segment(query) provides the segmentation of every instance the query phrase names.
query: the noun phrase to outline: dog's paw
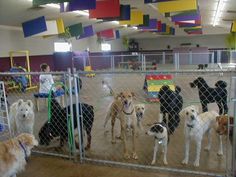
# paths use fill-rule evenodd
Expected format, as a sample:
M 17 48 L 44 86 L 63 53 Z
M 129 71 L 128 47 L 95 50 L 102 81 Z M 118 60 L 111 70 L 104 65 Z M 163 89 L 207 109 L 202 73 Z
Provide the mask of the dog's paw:
M 182 162 L 183 165 L 187 165 L 188 164 L 188 160 L 186 159 L 185 158 Z
M 123 139 L 122 136 L 116 136 L 116 139 L 118 139 L 122 140 Z
M 135 151 L 132 155 L 132 158 L 136 160 L 138 159 L 138 156 Z
M 194 165 L 193 163 L 194 167 L 199 167 L 199 161 L 197 160 L 195 160 Z
M 163 160 L 164 165 L 168 165 L 168 164 L 167 160 Z
M 217 153 L 218 156 L 222 156 L 223 155 L 223 151 L 219 150 Z
M 207 146 L 203 149 L 206 151 L 210 151 L 210 146 Z
M 151 165 L 154 165 L 156 162 L 154 159 L 151 163 Z

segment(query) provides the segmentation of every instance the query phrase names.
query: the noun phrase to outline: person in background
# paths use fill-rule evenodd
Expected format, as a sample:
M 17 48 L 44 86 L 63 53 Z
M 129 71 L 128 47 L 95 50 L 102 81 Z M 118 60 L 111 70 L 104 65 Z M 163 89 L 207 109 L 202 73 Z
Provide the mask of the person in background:
M 51 88 L 54 83 L 54 80 L 52 75 L 50 74 L 41 74 L 39 77 L 40 86 L 39 87 L 39 93 L 45 94 L 49 94 L 49 92 Z M 44 72 L 50 72 L 50 66 L 48 64 L 44 63 L 40 65 L 41 71 Z M 60 87 L 62 86 L 57 86 L 53 88 L 52 87 L 53 92 L 57 94 L 56 95 L 64 92 L 64 90 Z

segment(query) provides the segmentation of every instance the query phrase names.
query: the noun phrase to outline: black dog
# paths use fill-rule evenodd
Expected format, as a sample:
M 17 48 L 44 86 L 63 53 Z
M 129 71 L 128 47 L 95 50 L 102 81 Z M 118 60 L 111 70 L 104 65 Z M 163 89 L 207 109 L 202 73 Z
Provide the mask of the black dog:
M 172 91 L 169 86 L 165 85 L 161 87 L 161 88 L 158 96 L 160 101 L 160 112 L 163 113 L 163 122 L 168 125 L 168 130 L 170 134 L 173 134 L 175 130 L 178 126 L 180 121 L 179 113 L 182 109 L 183 105 L 183 101 L 182 97 L 179 93 L 181 92 L 181 88 L 178 86 L 176 86 L 175 91 Z M 165 115 L 168 114 L 169 121 L 167 123 Z
M 69 106 L 63 109 L 57 101 L 53 98 L 51 102 L 51 118 L 50 122 L 47 121 L 40 130 L 39 135 L 40 144 L 43 145 L 49 145 L 52 139 L 59 136 L 60 138 L 60 145 L 63 146 L 65 141 L 68 141 L 68 124 L 67 115 L 70 115 L 70 108 Z M 94 118 L 94 110 L 93 106 L 83 103 L 81 103 L 82 108 L 83 124 L 83 129 L 86 131 L 87 135 L 87 145 L 84 149 L 89 149 L 91 145 L 91 132 L 93 124 Z M 73 104 L 74 129 L 78 128 L 76 113 L 76 106 L 78 106 L 79 114 L 81 117 L 80 107 L 80 103 L 79 105 Z M 81 121 L 79 125 L 82 125 Z M 81 134 L 82 136 L 82 131 Z
M 198 66 L 198 70 L 202 70 L 207 68 L 208 66 L 208 64 L 199 64 Z
M 215 86 L 217 87 L 215 88 L 213 88 L 209 87 L 205 80 L 201 77 L 198 77 L 198 78 L 191 83 L 190 82 L 190 87 L 194 88 L 197 87 L 198 87 L 199 92 L 199 96 L 202 107 L 202 111 L 205 112 L 207 112 L 208 111 L 207 104 L 210 103 L 216 102 L 219 108 L 219 113 L 220 115 L 229 113 L 228 112 L 227 99 L 227 89 L 226 91 L 227 84 L 226 82 L 221 80 L 216 82 Z

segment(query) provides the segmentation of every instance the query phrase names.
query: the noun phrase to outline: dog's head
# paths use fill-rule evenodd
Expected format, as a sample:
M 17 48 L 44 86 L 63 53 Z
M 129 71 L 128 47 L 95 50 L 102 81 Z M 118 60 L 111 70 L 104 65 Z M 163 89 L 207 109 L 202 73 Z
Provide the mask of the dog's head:
M 146 133 L 146 134 L 150 136 L 154 136 L 158 138 L 163 138 L 163 134 L 165 130 L 166 132 L 166 127 L 164 126 L 160 123 L 155 123 L 157 124 L 152 125 Z
M 34 107 L 32 102 L 31 100 L 27 100 L 25 103 L 21 98 L 19 101 L 18 99 L 17 106 L 17 117 L 22 120 L 26 120 L 32 117 L 34 113 L 33 111 L 33 107 Z
M 30 150 L 35 146 L 38 146 L 38 142 L 35 138 L 34 135 L 26 133 L 23 133 L 19 135 L 15 138 L 21 143 L 22 143 L 22 144 L 26 149 L 27 156 L 31 155 L 30 154 Z
M 190 87 L 192 88 L 199 87 L 205 83 L 205 81 L 202 77 L 198 77 L 198 78 L 194 80 L 194 81 L 190 83 Z
M 42 128 L 40 129 L 39 134 L 39 144 L 42 145 L 46 145 L 48 146 L 53 138 L 54 138 L 51 132 L 50 125 L 50 123 L 46 122 Z
M 129 108 L 129 107 L 132 103 L 135 96 L 135 94 L 133 92 L 129 91 L 124 91 L 119 94 L 119 98 L 120 98 L 125 108 Z
M 220 115 L 222 116 L 218 116 L 216 117 L 217 125 L 216 132 L 220 135 L 227 135 L 228 133 L 228 121 L 230 121 L 229 124 L 233 124 L 233 122 L 234 118 L 232 117 L 230 117 L 226 115 Z
M 227 87 L 227 83 L 224 81 L 220 80 L 216 82 L 215 85 L 217 87 L 222 88 L 226 88 Z
M 145 105 L 143 104 L 138 104 L 136 105 L 135 106 L 135 110 L 137 119 L 140 120 L 143 118 L 145 110 Z
M 185 108 L 179 113 L 180 117 L 185 119 L 186 123 L 190 125 L 193 125 L 196 120 L 199 113 L 199 107 L 194 105 L 190 105 L 192 106 L 189 106 Z

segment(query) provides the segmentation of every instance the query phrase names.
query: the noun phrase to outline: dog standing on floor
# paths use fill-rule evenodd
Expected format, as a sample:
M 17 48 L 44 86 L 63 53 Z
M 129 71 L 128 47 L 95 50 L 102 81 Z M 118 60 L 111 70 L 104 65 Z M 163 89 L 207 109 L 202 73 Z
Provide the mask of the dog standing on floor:
M 47 120 L 41 128 L 39 132 L 39 140 L 40 140 L 39 144 L 42 145 L 49 145 L 52 139 L 59 136 L 60 138 L 60 147 L 64 146 L 64 143 L 68 141 L 68 122 L 67 115 L 70 115 L 70 107 L 62 108 L 55 98 L 54 97 L 51 101 L 51 115 L 52 115 L 50 123 Z M 78 128 L 76 113 L 76 106 L 78 106 L 79 114 L 79 115 L 83 117 L 83 119 L 80 123 L 80 128 L 83 124 L 83 128 L 86 132 L 87 136 L 87 144 L 85 148 L 85 150 L 86 150 L 90 149 L 91 145 L 91 133 L 93 125 L 94 119 L 94 109 L 92 105 L 89 105 L 85 103 L 78 104 L 80 105 L 73 104 L 73 111 L 74 125 L 74 129 Z M 81 115 L 80 106 L 81 105 L 82 114 Z M 78 143 L 77 146 L 78 148 Z
M 16 177 L 16 174 L 24 170 L 27 162 L 27 158 L 31 155 L 31 149 L 39 144 L 33 135 L 24 133 L 25 134 L 21 134 L 15 138 L 8 140 L 9 141 L 0 142 L 0 176 L 3 177 Z
M 211 147 L 211 144 L 212 140 L 211 135 L 212 131 L 216 124 L 216 117 L 220 115 L 215 111 L 205 112 L 201 114 L 200 115 L 198 109 L 196 106 L 192 105 L 185 108 L 180 112 L 180 116 L 185 119 L 185 125 L 184 129 L 185 137 L 185 156 L 183 162 L 182 160 L 182 164 L 188 164 L 189 159 L 190 141 L 194 140 L 196 144 L 196 155 L 194 163 L 194 166 L 197 167 L 199 166 L 201 147 L 201 145 L 204 134 L 207 134 L 208 138 L 208 144 L 205 148 L 205 150 L 209 151 Z M 223 151 L 220 146 L 219 149 L 218 154 L 221 155 L 223 154 Z M 219 136 L 220 144 L 222 144 L 222 138 L 223 137 Z
M 22 133 L 28 133 L 33 134 L 34 121 L 35 117 L 34 110 L 34 106 L 31 100 L 24 101 L 21 99 L 19 99 L 19 100 L 11 105 L 9 115 L 12 128 L 15 135 Z
M 226 86 L 227 88 L 227 84 L 226 82 L 221 80 L 217 81 L 215 85 L 216 87 L 217 88 L 213 88 L 209 87 L 205 80 L 201 77 L 199 77 L 196 79 L 191 83 L 190 82 L 190 87 L 193 88 L 197 87 L 199 92 L 199 96 L 202 107 L 202 111 L 205 112 L 207 112 L 208 111 L 207 104 L 210 103 L 216 102 L 219 108 L 219 114 L 221 115 L 226 114 L 228 113 L 227 98 L 227 91 Z
M 160 111 L 163 115 L 163 122 L 167 125 L 169 133 L 172 134 L 173 134 L 175 130 L 178 126 L 180 121 L 179 114 L 179 113 L 182 109 L 183 103 L 183 99 L 181 95 L 180 96 L 181 88 L 178 86 L 175 87 L 175 91 L 172 91 L 168 85 L 163 85 L 161 88 L 158 96 L 160 100 Z M 168 123 L 167 120 L 166 115 L 167 117 L 168 115 Z
M 155 140 L 154 150 L 153 155 L 153 159 L 151 163 L 153 166 L 156 162 L 156 155 L 160 144 L 161 145 L 162 145 L 164 152 L 163 162 L 166 166 L 168 164 L 167 159 L 167 151 L 169 139 L 168 132 L 166 125 L 163 121 L 162 119 L 157 123 L 153 124 L 149 129 L 146 134 L 148 134 L 150 136 L 154 136 Z
M 229 131 L 229 139 L 232 145 L 233 143 L 233 131 L 234 121 L 234 117 L 229 116 L 225 115 L 221 115 L 216 118 L 217 122 L 217 126 L 216 131 L 219 135 L 223 135 L 227 136 Z M 223 146 L 222 144 L 221 146 Z
M 114 127 L 117 117 L 120 121 L 121 131 L 121 138 L 123 142 L 124 146 L 124 156 L 125 160 L 130 158 L 127 148 L 126 131 L 127 127 L 128 129 L 132 129 L 132 142 L 133 146 L 132 151 L 132 158 L 134 159 L 138 159 L 138 157 L 136 151 L 136 131 L 137 121 L 135 109 L 133 102 L 134 97 L 134 93 L 129 91 L 126 91 L 122 92 L 114 98 L 114 100 L 110 106 L 109 110 L 106 117 L 105 124 L 111 117 L 111 125 L 112 139 L 112 143 L 115 143 Z

